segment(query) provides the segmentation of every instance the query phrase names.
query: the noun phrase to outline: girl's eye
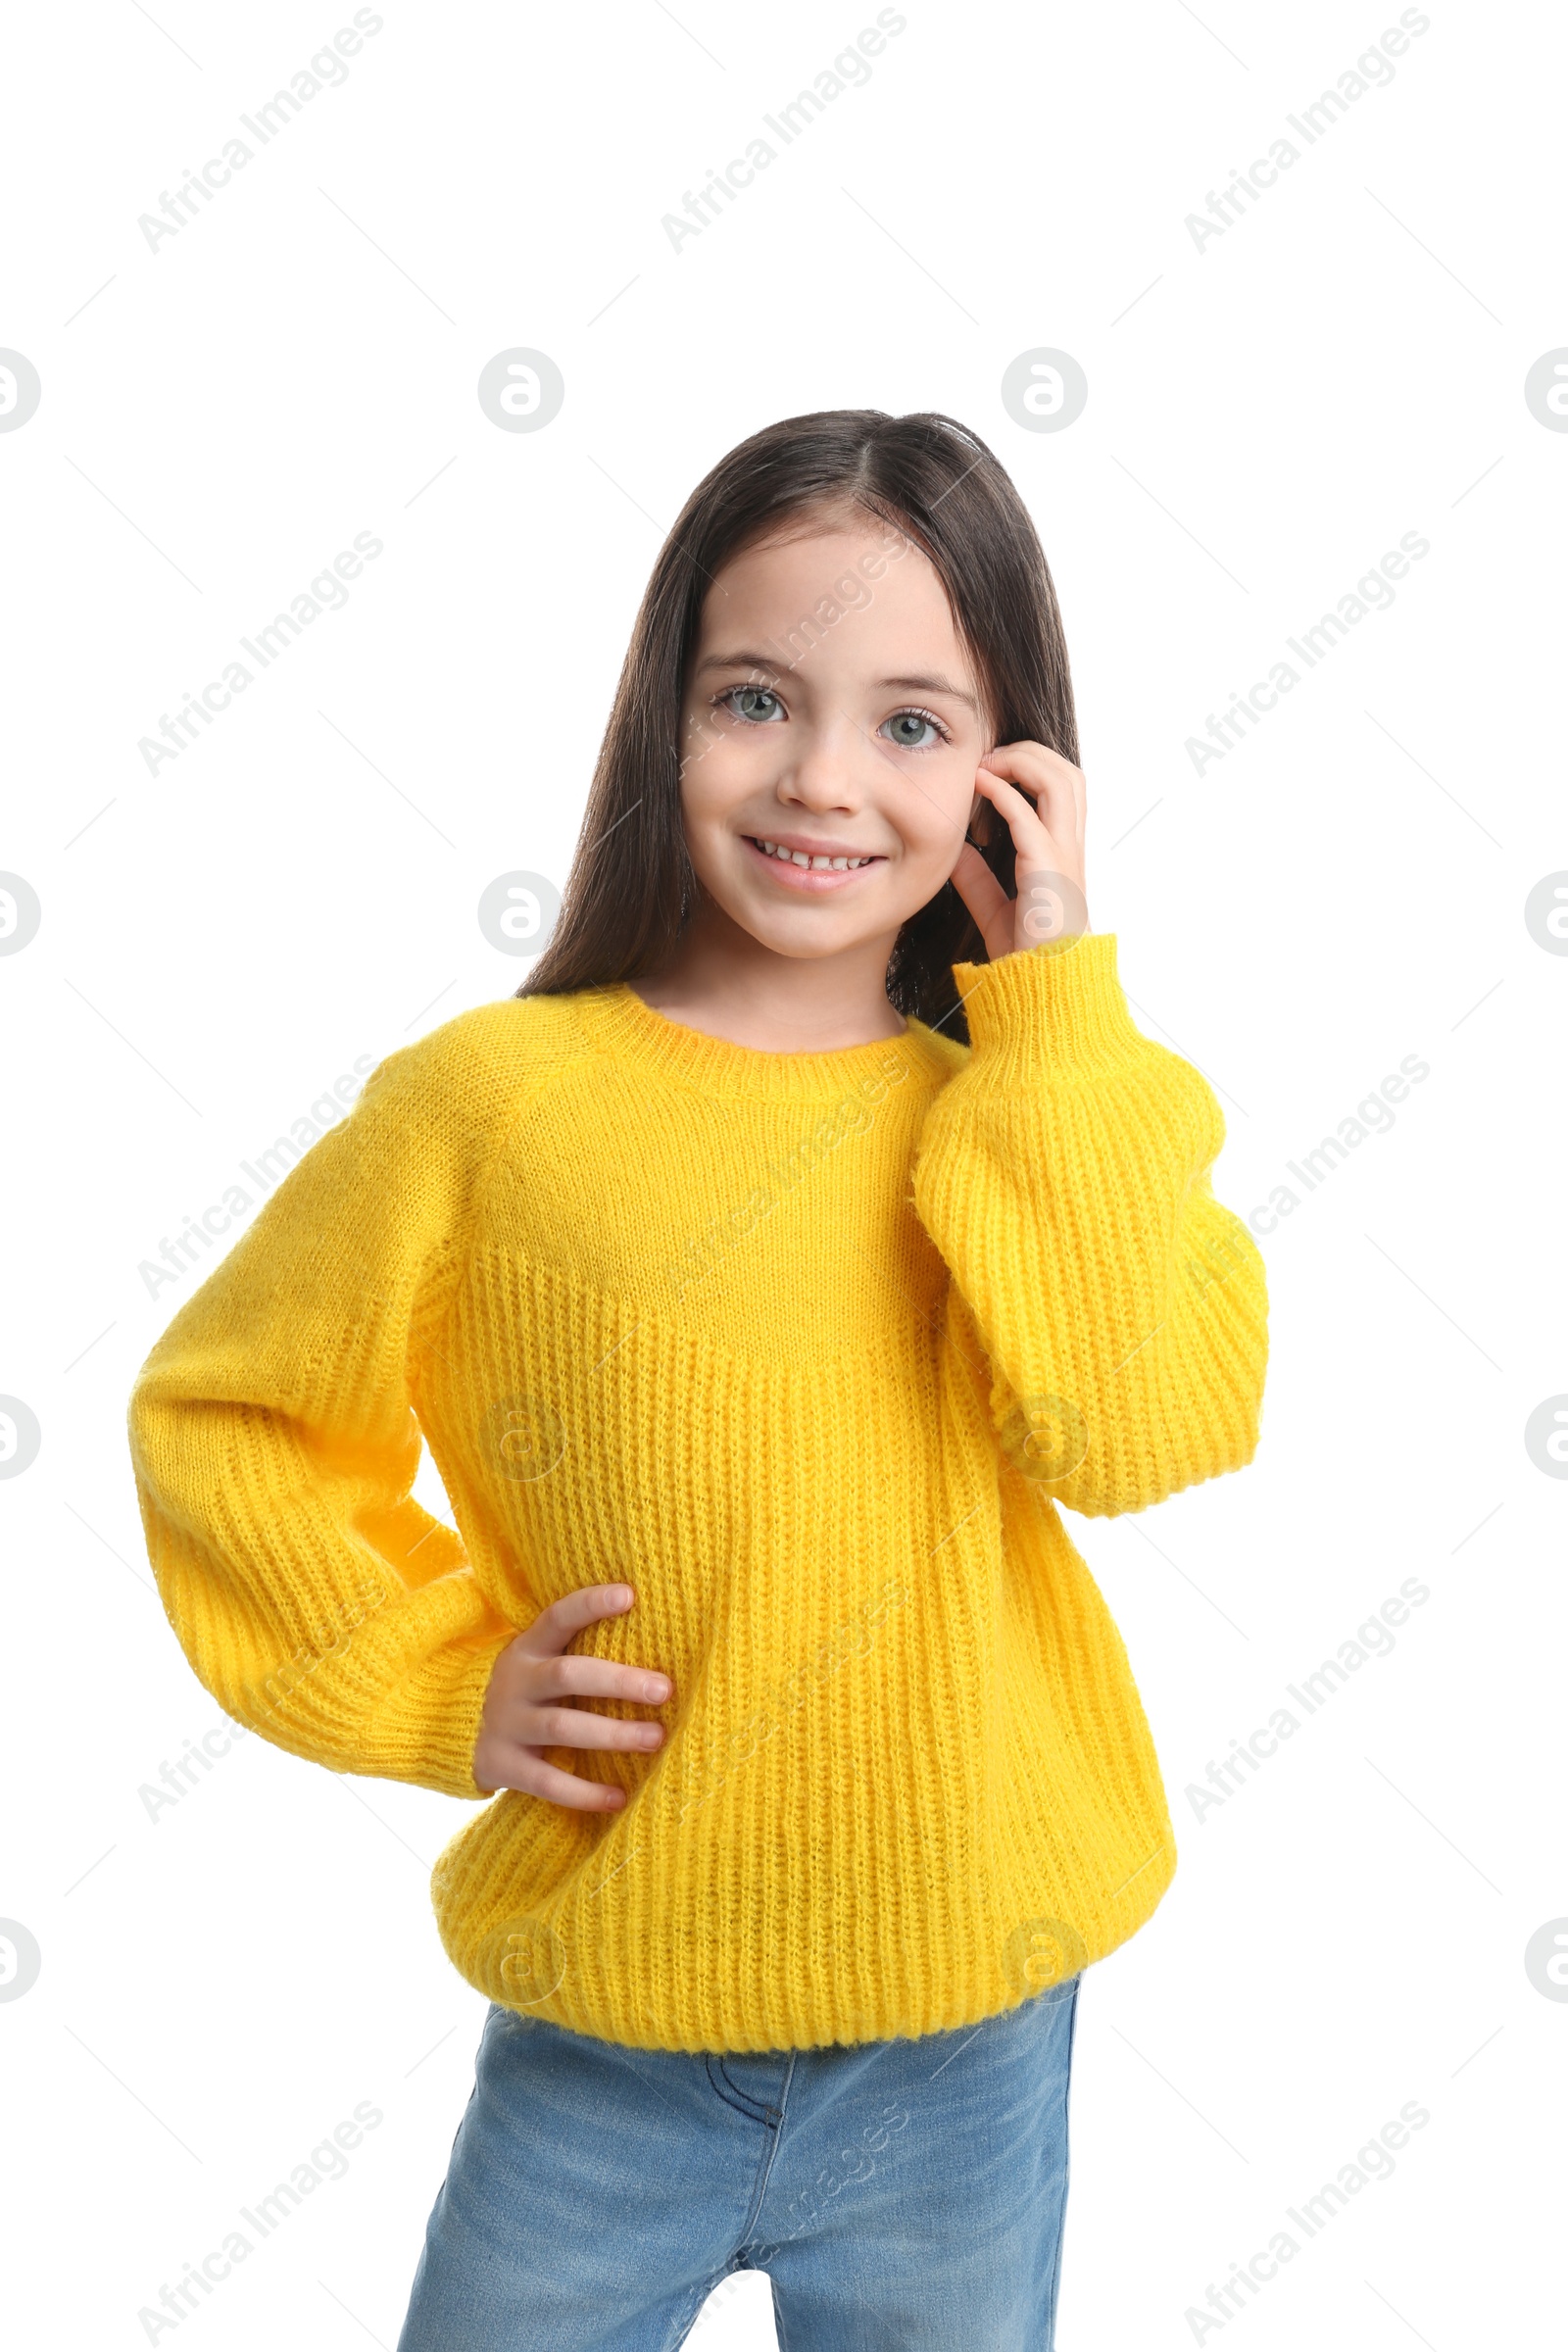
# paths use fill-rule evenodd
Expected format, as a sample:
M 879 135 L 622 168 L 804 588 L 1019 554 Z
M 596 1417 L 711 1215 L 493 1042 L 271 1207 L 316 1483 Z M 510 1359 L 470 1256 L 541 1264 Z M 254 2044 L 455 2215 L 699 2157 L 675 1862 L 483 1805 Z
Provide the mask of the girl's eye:
M 880 728 L 898 748 L 916 750 L 932 748 L 932 736 L 922 737 L 921 729 L 932 729 L 935 740 L 950 741 L 948 731 L 933 713 L 915 709 L 909 709 L 893 714 Z
M 736 715 L 753 722 L 766 722 L 783 711 L 776 693 L 760 687 L 747 686 L 728 690 L 716 698 L 721 705 L 733 709 Z

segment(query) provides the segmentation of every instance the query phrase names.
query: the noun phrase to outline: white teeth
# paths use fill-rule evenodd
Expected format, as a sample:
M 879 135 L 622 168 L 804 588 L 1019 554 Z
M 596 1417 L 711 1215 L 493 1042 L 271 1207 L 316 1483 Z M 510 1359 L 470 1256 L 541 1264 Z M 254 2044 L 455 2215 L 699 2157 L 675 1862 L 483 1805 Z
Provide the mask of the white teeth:
M 869 858 L 806 854 L 798 851 L 790 851 L 763 839 L 758 844 L 766 855 L 814 870 L 855 870 L 871 861 Z

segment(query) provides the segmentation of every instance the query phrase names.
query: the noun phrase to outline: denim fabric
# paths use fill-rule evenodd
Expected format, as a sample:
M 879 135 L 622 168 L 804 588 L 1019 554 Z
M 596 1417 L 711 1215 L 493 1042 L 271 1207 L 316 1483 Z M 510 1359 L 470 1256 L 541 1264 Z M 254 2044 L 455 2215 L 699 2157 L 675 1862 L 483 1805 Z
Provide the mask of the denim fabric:
M 769 2275 L 780 2352 L 1052 2352 L 1068 2170 L 1068 2090 L 1079 1984 L 1077 1975 L 978 2025 L 926 2036 L 768 2052 L 692 2054 L 622 2047 L 492 2003 L 480 2037 L 474 2085 L 428 2226 L 397 2352 L 675 2352 L 709 2295 L 729 2273 L 747 2267 Z

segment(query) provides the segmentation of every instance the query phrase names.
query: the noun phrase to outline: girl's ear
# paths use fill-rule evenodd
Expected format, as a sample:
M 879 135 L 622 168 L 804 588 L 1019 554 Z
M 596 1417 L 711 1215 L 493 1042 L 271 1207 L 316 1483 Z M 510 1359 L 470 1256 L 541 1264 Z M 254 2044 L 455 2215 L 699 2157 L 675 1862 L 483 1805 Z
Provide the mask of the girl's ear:
M 973 804 L 965 836 L 973 845 L 983 849 L 990 844 L 991 833 L 992 804 L 977 791 L 973 797 Z

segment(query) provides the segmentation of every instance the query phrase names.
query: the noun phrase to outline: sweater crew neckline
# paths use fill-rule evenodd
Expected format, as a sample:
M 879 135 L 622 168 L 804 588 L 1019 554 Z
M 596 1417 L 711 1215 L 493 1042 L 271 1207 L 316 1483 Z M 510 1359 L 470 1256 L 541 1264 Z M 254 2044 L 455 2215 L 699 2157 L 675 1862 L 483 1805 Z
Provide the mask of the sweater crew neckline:
M 605 1039 L 631 1059 L 704 1091 L 773 1099 L 825 1100 L 898 1065 L 892 1057 L 907 1062 L 911 1055 L 923 1069 L 930 1059 L 925 1025 L 908 1015 L 905 1031 L 850 1048 L 812 1052 L 771 1051 L 748 1047 L 681 1024 L 647 1004 L 628 980 L 584 991 L 580 1003 Z

